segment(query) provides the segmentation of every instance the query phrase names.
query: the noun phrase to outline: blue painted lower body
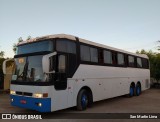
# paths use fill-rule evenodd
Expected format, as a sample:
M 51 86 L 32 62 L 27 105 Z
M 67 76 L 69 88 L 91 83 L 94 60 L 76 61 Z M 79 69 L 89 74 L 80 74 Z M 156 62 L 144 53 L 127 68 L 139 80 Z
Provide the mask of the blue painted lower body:
M 10 95 L 11 100 L 12 98 L 11 103 L 11 105 L 14 106 L 25 108 L 35 110 L 41 112 L 51 112 L 51 98 L 36 98 L 30 97 L 20 96 L 14 95 Z M 41 106 L 38 106 L 38 104 L 41 104 Z

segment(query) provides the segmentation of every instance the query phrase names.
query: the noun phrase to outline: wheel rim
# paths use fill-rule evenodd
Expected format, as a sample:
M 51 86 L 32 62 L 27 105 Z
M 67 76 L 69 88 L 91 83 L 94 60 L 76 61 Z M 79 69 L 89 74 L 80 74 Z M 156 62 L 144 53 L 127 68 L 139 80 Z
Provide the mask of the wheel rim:
M 88 103 L 88 99 L 86 95 L 84 95 L 86 94 L 82 95 L 81 103 L 83 108 L 87 108 L 86 107 Z
M 134 92 L 133 88 L 131 86 L 130 88 L 130 96 L 133 96 Z

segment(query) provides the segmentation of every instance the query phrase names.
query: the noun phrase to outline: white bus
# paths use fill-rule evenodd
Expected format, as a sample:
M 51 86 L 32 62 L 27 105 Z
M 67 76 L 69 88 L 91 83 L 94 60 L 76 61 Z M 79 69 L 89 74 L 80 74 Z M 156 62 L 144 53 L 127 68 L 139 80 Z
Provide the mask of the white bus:
M 16 68 L 12 77 L 10 88 L 10 93 L 11 105 L 34 110 L 42 112 L 48 112 L 55 111 L 71 107 L 76 106 L 78 110 L 84 110 L 88 107 L 92 105 L 93 102 L 128 94 L 130 97 L 134 96 L 139 96 L 142 91 L 150 88 L 150 74 L 148 57 L 145 55 L 136 54 L 122 50 L 100 44 L 96 43 L 83 39 L 71 35 L 61 34 L 53 35 L 40 37 L 30 40 L 19 43 L 17 47 L 17 52 L 14 57 Z M 4 74 L 5 72 L 5 63 L 3 66 Z

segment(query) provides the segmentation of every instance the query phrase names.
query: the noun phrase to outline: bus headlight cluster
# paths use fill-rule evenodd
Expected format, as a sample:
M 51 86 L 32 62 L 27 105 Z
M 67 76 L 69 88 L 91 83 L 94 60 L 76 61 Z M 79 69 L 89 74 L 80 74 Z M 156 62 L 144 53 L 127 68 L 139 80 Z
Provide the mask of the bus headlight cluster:
M 16 92 L 12 90 L 10 90 L 10 94 L 12 94 L 12 95 L 16 94 Z
M 37 98 L 41 98 L 48 97 L 48 93 L 36 93 L 32 95 L 34 96 L 33 97 Z

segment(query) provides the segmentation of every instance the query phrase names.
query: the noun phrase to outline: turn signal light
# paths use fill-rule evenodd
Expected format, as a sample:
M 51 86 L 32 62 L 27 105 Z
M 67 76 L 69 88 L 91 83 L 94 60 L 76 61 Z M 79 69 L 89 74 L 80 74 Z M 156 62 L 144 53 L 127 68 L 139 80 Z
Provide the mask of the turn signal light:
M 16 92 L 12 90 L 10 90 L 10 94 L 12 94 L 12 95 L 16 94 Z

